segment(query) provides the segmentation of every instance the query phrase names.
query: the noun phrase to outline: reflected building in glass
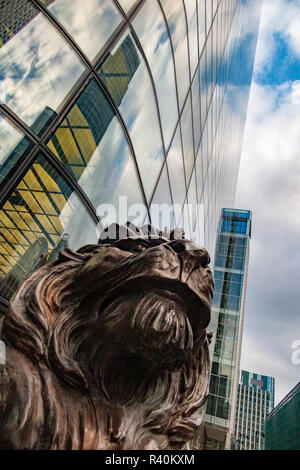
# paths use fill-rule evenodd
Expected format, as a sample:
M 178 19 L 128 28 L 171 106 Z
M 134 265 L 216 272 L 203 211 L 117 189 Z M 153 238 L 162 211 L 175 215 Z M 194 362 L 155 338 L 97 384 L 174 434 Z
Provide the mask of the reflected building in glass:
M 215 242 L 221 208 L 233 205 L 259 22 L 261 0 L 88 0 L 0 0 L 0 305 L 4 312 L 13 293 L 24 277 L 42 263 L 55 259 L 60 249 L 66 246 L 76 249 L 84 244 L 98 242 L 97 224 L 103 227 L 109 222 L 98 207 L 107 203 L 115 205 L 117 218 L 128 216 L 118 212 L 120 196 L 126 196 L 128 207 L 138 203 L 144 209 L 127 217 L 136 224 L 160 224 L 151 214 L 151 204 L 156 203 L 176 204 L 179 208 L 169 225 L 184 226 L 186 238 L 194 238 L 214 255 Z M 192 204 L 192 211 L 183 219 L 182 210 L 185 203 Z
M 6 43 L 16 34 L 28 23 L 38 14 L 38 10 L 34 6 L 34 5 L 26 0 L 18 0 L 18 2 L 11 0 L 1 0 L 0 5 L 0 48 Z M 48 4 L 55 0 L 48 0 Z
M 235 439 L 233 440 L 234 448 L 238 450 L 264 450 L 264 429 L 266 417 L 270 414 L 274 407 L 275 393 L 275 381 L 274 377 L 267 376 L 242 370 L 241 375 L 240 382 L 238 386 L 237 403 L 235 423 Z
M 213 338 L 210 351 L 212 362 L 209 395 L 207 404 L 202 446 L 207 449 L 229 449 L 234 438 L 235 418 L 238 383 L 240 372 L 240 361 L 245 301 L 248 270 L 249 248 L 251 236 L 251 228 L 252 216 L 250 211 L 233 209 L 223 209 L 218 234 L 214 266 L 215 288 L 213 300 L 212 317 L 210 327 L 213 333 Z

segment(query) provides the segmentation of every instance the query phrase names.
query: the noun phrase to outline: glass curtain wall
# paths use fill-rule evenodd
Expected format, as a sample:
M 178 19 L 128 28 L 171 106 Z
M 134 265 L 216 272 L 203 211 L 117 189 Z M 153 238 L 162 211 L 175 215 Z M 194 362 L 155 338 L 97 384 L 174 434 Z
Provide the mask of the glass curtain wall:
M 236 411 L 234 447 L 238 450 L 264 450 L 264 430 L 266 417 L 274 409 L 275 389 L 275 381 L 274 377 L 267 376 L 242 370 L 240 382 L 238 386 L 237 405 Z
M 0 301 L 8 301 L 17 285 L 36 265 L 41 255 L 45 263 L 62 246 L 78 247 L 83 241 L 97 242 L 96 225 L 105 226 L 109 221 L 102 216 L 99 205 L 109 203 L 114 205 L 119 217 L 119 196 L 126 196 L 128 205 L 143 204 L 144 209 L 131 217 L 136 224 L 151 221 L 151 203 L 179 204 L 179 211 L 170 224 L 184 225 L 186 235 L 205 245 L 213 255 L 220 209 L 233 203 L 259 20 L 261 0 L 88 0 L 0 0 Z M 89 220 L 83 239 L 76 237 L 79 205 L 81 215 Z M 185 203 L 202 204 L 203 210 L 193 209 L 187 220 L 180 214 Z M 28 261 L 31 250 L 37 253 L 35 261 Z M 38 242 L 40 232 L 45 242 Z M 71 222 L 65 223 L 65 213 Z
M 219 229 L 214 266 L 215 286 L 212 311 L 212 318 L 210 327 L 213 332 L 213 340 L 211 345 L 212 357 L 212 362 L 209 397 L 207 405 L 205 421 L 212 431 L 213 438 L 208 440 L 208 448 L 214 448 L 216 440 L 220 447 L 224 448 L 230 437 L 231 427 L 233 433 L 237 390 L 239 375 L 239 369 L 245 298 L 248 268 L 249 249 L 251 234 L 251 212 L 246 210 L 223 209 Z M 223 432 L 217 432 L 218 428 Z M 217 438 L 218 434 L 223 437 Z

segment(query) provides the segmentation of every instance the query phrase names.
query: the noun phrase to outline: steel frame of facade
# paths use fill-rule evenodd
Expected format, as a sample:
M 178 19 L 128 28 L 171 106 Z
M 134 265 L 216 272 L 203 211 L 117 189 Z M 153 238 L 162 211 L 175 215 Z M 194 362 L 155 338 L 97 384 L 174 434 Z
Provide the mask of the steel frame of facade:
M 210 31 L 222 1 L 218 0 L 213 15 L 211 24 L 207 27 L 205 14 L 205 39 L 201 51 L 199 50 L 198 5 L 196 1 L 197 27 L 197 38 L 198 62 L 192 78 L 190 62 L 189 25 L 184 0 L 181 0 L 185 16 L 189 71 L 189 86 L 184 100 L 180 108 L 178 93 L 178 79 L 175 64 L 175 57 L 172 39 L 167 19 L 160 0 L 157 1 L 163 16 L 164 21 L 171 47 L 172 58 L 174 71 L 178 118 L 167 149 L 165 146 L 162 125 L 158 102 L 158 97 L 151 69 L 144 51 L 131 23 L 147 0 L 139 0 L 127 16 L 117 0 L 113 0 L 116 6 L 123 17 L 123 21 L 112 34 L 108 41 L 92 62 L 86 55 L 64 27 L 40 0 L 29 0 L 64 39 L 85 65 L 86 69 L 70 91 L 59 111 L 45 131 L 39 136 L 17 115 L 6 105 L 0 102 L 0 111 L 3 115 L 13 126 L 21 131 L 33 143 L 33 147 L 23 159 L 17 163 L 12 174 L 4 183 L 0 191 L 0 208 L 2 207 L 35 160 L 38 154 L 42 154 L 62 175 L 69 185 L 76 193 L 92 218 L 97 224 L 101 223 L 95 208 L 82 188 L 60 160 L 53 154 L 46 144 L 51 135 L 74 105 L 79 96 L 91 79 L 94 79 L 109 102 L 121 125 L 134 160 L 140 186 L 150 222 L 151 218 L 149 208 L 159 182 L 160 176 L 166 165 L 169 187 L 171 187 L 167 163 L 167 156 L 179 125 L 182 155 L 184 155 L 181 122 L 181 118 L 186 101 L 191 96 L 191 105 L 193 110 L 192 84 L 197 73 L 201 57 L 205 50 Z M 156 107 L 164 156 L 164 162 L 158 175 L 149 204 L 147 202 L 134 148 L 127 127 L 109 90 L 101 80 L 97 70 L 105 56 L 117 42 L 125 28 L 129 29 L 143 58 L 151 81 Z M 234 12 L 225 40 L 222 44 L 223 48 L 216 72 L 216 79 L 207 98 L 206 114 L 204 122 L 200 122 L 200 141 L 197 149 L 195 148 L 194 135 L 193 112 L 191 112 L 194 156 L 190 180 L 187 182 L 184 174 L 186 197 L 187 201 L 189 187 L 194 173 L 196 158 L 201 142 L 204 129 L 227 44 L 238 1 L 235 0 Z M 202 176 L 203 180 L 202 191 L 208 171 L 216 132 L 212 137 L 211 147 L 207 163 L 206 174 Z M 199 202 L 202 194 L 196 180 L 196 197 Z M 8 301 L 0 296 L 0 305 L 8 305 Z M 222 103 L 218 114 L 215 118 L 217 123 L 222 109 Z M 183 160 L 183 167 L 185 173 L 185 165 Z M 172 199 L 172 190 L 170 194 Z

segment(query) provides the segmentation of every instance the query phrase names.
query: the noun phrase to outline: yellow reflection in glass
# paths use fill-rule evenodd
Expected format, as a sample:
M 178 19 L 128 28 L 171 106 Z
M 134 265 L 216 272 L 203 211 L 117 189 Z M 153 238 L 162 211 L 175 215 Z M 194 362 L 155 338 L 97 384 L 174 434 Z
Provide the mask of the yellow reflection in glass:
M 48 163 L 43 166 L 36 162 L 26 174 L 0 212 L 0 274 L 1 278 L 0 289 L 0 294 L 7 298 L 11 296 L 24 277 L 42 262 L 56 247 L 64 230 L 65 221 L 68 221 L 73 211 L 72 207 L 67 201 L 71 193 L 65 182 L 56 173 Z M 60 183 L 69 196 L 65 197 L 59 184 Z

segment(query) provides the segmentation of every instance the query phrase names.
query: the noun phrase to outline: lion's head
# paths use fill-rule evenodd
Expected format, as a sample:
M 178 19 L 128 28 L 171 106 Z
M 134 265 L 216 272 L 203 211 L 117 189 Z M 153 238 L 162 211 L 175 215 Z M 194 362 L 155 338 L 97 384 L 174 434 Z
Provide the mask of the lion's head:
M 39 269 L 26 280 L 15 295 L 3 325 L 2 337 L 7 344 L 26 355 L 37 368 L 46 369 L 54 376 L 65 398 L 74 394 L 87 397 L 97 412 L 97 406 L 113 415 L 115 424 L 109 432 L 121 448 L 179 448 L 192 438 L 202 419 L 201 407 L 207 394 L 209 370 L 209 359 L 206 328 L 210 320 L 210 311 L 213 292 L 213 281 L 208 252 L 192 242 L 176 237 L 176 232 L 161 233 L 148 226 L 140 228 L 129 226 L 124 227 L 112 226 L 102 233 L 98 244 L 83 247 L 76 252 L 68 248 L 61 252 L 58 260 Z

